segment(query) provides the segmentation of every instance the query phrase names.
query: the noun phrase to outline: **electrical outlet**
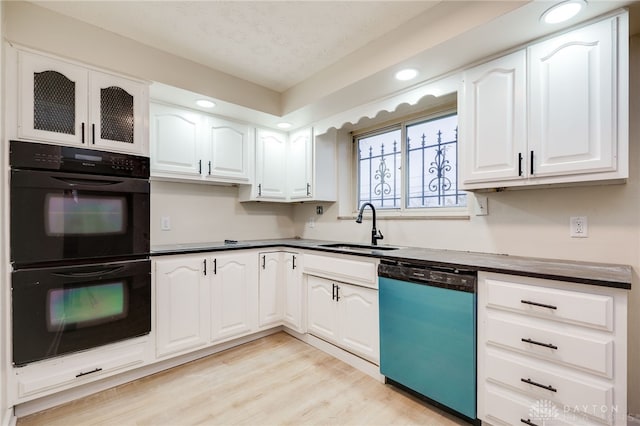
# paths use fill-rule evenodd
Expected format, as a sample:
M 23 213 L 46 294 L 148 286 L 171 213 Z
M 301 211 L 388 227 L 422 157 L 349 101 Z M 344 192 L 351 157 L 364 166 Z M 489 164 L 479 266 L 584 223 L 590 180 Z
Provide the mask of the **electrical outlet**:
M 586 216 L 580 216 L 576 217 L 570 217 L 570 237 L 577 238 L 586 238 L 588 235 L 588 225 Z
M 318 215 L 322 215 L 323 213 L 323 207 L 322 205 L 318 205 L 317 207 L 316 205 L 316 214 Z
M 161 230 L 165 231 L 169 231 L 171 228 L 171 224 L 170 217 L 168 216 L 164 216 L 162 217 L 161 218 Z

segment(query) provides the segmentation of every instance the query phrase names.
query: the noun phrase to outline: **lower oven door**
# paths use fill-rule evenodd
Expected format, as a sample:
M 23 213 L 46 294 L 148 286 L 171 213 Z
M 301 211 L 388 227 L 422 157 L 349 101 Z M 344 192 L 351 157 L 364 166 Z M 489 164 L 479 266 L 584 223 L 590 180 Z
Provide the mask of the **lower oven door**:
M 151 261 L 146 259 L 96 264 L 18 270 L 12 273 L 12 318 L 13 364 L 19 366 L 32 362 L 64 354 L 96 347 L 125 339 L 148 334 L 151 328 Z

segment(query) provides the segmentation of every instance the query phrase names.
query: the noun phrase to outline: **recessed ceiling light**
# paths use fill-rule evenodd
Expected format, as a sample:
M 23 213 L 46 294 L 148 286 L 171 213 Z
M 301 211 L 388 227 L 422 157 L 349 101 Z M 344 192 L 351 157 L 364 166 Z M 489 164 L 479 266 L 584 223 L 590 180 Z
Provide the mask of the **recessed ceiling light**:
M 405 81 L 410 80 L 414 78 L 418 75 L 418 71 L 414 69 L 405 69 L 398 71 L 395 75 L 396 80 Z
M 201 107 L 206 108 L 211 108 L 215 107 L 215 103 L 209 100 L 203 99 L 201 99 L 196 101 L 196 104 Z
M 587 3 L 585 0 L 568 0 L 557 4 L 548 9 L 542 14 L 541 19 L 544 22 L 548 24 L 554 24 L 564 22 L 577 15 Z
M 292 127 L 293 126 L 289 123 L 285 122 L 281 122 L 277 124 L 277 128 L 278 127 L 282 129 L 288 129 Z

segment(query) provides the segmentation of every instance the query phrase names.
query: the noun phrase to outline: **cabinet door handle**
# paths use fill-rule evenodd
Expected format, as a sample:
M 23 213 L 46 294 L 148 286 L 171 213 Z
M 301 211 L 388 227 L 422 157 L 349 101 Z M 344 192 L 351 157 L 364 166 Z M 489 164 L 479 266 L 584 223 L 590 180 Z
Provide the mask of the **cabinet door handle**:
M 292 269 L 296 270 L 296 257 L 294 254 L 292 257 Z
M 530 426 L 538 426 L 538 425 L 532 422 L 528 419 L 523 419 L 521 418 L 520 420 L 521 422 Z
M 544 389 L 554 392 L 558 392 L 556 391 L 558 390 L 550 385 L 543 385 L 533 381 L 531 379 L 527 378 L 528 379 L 522 378 L 521 377 L 521 381 L 528 384 Z
M 521 303 L 524 304 L 535 306 L 542 307 L 554 310 L 558 309 L 557 308 L 556 306 L 545 304 L 535 302 L 526 300 L 521 300 Z
M 266 257 L 264 254 L 262 257 L 262 268 L 263 270 L 266 269 Z
M 205 277 L 207 274 L 207 261 L 205 258 L 203 261 L 203 270 Z
M 95 144 L 96 139 L 95 138 L 95 123 L 93 123 L 92 126 L 92 144 Z
M 335 292 L 336 286 L 333 282 L 332 284 L 332 300 L 335 300 Z
M 81 140 L 82 144 L 85 144 L 85 124 L 83 121 L 81 124 Z
M 261 186 L 263 185 L 259 184 L 258 185 L 258 196 L 261 196 L 262 194 L 262 190 Z
M 95 369 L 85 372 L 81 372 L 75 376 L 77 378 L 91 374 L 102 371 L 102 368 L 95 368 Z
M 340 287 L 337 285 L 336 286 L 336 301 L 339 301 L 340 297 L 339 296 L 339 291 Z
M 211 161 L 209 161 L 208 164 L 208 175 L 211 175 Z
M 311 187 L 310 183 L 308 183 L 307 182 L 306 189 L 307 194 L 305 195 L 310 196 L 311 194 Z
M 539 342 L 526 338 L 522 338 L 521 341 L 523 342 L 532 344 L 548 348 L 556 350 L 558 349 L 558 347 L 552 344 L 548 344 Z
M 523 170 L 522 165 L 523 161 L 523 157 L 522 153 L 518 153 L 518 176 L 522 176 L 523 174 Z
M 202 172 L 202 160 L 199 160 L 199 174 L 203 173 Z
M 531 175 L 534 175 L 534 150 L 530 151 L 530 165 Z
M 214 275 L 217 275 L 217 259 L 213 259 L 213 260 L 214 272 L 213 270 Z

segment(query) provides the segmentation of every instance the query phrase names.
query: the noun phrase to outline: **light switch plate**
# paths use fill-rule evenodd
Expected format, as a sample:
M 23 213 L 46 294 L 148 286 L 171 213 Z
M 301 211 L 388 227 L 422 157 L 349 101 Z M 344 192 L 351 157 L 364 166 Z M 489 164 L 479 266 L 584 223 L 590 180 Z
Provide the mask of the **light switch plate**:
M 171 228 L 171 224 L 170 217 L 168 216 L 164 216 L 162 217 L 161 218 L 161 230 L 165 231 L 169 231 Z
M 475 215 L 478 216 L 483 216 L 488 215 L 488 200 L 487 196 L 477 195 L 475 195 Z

